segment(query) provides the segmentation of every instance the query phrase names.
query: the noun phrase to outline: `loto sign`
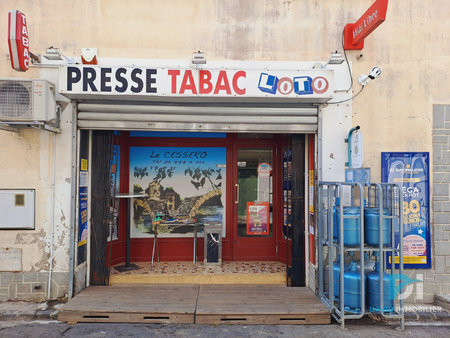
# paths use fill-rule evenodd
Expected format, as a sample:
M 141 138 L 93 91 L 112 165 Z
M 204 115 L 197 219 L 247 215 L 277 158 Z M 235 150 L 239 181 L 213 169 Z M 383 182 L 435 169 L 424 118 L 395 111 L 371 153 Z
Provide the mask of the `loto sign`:
M 9 12 L 8 42 L 11 62 L 12 68 L 18 71 L 27 71 L 29 68 L 29 43 L 28 32 L 26 22 L 26 15 L 17 10 L 13 10 Z
M 364 47 L 364 39 L 373 31 L 384 21 L 385 21 L 388 3 L 389 0 L 376 0 L 364 14 L 354 23 L 347 24 L 344 29 L 344 50 L 362 50 Z

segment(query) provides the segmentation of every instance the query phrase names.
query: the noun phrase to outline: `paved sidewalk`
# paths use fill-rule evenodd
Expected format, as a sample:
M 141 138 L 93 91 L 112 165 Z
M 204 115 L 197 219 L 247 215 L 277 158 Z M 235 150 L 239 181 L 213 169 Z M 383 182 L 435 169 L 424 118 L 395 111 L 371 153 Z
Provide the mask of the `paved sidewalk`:
M 15 302 L 0 302 L 0 320 L 53 320 L 57 319 L 58 309 L 65 303 L 53 301 L 39 303 L 19 301 Z M 432 304 L 405 304 L 405 321 L 408 322 L 435 321 L 448 321 L 450 324 L 450 310 L 441 306 Z M 361 321 L 367 320 L 371 320 L 375 322 L 387 322 L 376 315 L 371 315 L 366 319 L 361 319 Z M 358 320 L 351 320 L 350 323 L 358 323 Z
M 15 319 L 24 320 L 28 320 L 43 319 L 41 320 L 56 319 L 57 317 L 58 309 L 65 303 L 59 302 L 52 301 L 39 303 L 31 302 L 19 301 L 15 302 L 12 301 L 8 302 L 0 302 L 0 320 L 11 320 Z

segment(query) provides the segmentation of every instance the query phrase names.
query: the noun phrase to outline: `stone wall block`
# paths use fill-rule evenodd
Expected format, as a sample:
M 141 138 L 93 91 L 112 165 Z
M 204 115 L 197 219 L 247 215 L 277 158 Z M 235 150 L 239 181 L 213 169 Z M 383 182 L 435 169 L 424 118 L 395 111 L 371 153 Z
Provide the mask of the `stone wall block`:
M 14 273 L 12 272 L 0 272 L 1 280 L 0 287 L 5 288 L 9 287 L 9 286 L 13 280 L 14 276 Z
M 38 282 L 48 282 L 48 278 L 49 274 L 48 272 L 39 272 L 37 278 L 38 276 L 37 281 Z
M 434 172 L 433 175 L 433 181 L 431 182 L 436 183 L 442 183 L 443 180 L 446 175 L 446 173 Z
M 68 274 L 64 272 L 55 272 L 53 273 L 52 274 L 52 282 L 54 282 L 58 285 L 66 285 L 68 282 Z
M 435 226 L 438 225 L 445 225 L 450 223 L 450 212 L 435 212 L 434 215 L 434 222 Z M 443 230 L 445 229 L 440 229 Z
M 435 295 L 434 291 L 433 293 L 425 293 L 424 291 L 423 295 L 423 299 L 421 300 L 417 300 L 417 303 L 421 303 L 430 304 L 434 302 Z
M 444 256 L 437 256 L 436 255 L 435 260 L 434 270 L 436 274 L 441 274 L 445 272 L 445 260 Z
M 434 129 L 433 131 L 433 135 L 436 136 L 446 136 L 450 135 L 450 129 Z
M 448 197 L 440 196 L 433 196 L 433 200 L 434 202 L 439 201 L 448 201 L 449 199 Z
M 450 139 L 446 136 L 438 135 L 440 136 L 433 136 L 432 139 L 433 144 L 440 143 L 442 143 L 447 144 L 449 140 Z
M 17 294 L 25 294 L 23 293 L 30 294 L 31 292 L 31 283 L 17 283 Z
M 442 152 L 442 164 L 446 165 L 450 164 L 450 151 L 446 150 L 445 150 L 443 151 Z M 448 150 L 448 146 L 447 144 L 447 148 Z
M 434 165 L 438 165 L 443 164 L 443 159 L 442 144 L 433 144 L 433 163 Z
M 437 172 L 450 173 L 450 166 L 446 165 L 441 165 L 437 166 L 434 166 L 433 169 L 434 172 Z
M 435 277 L 435 283 L 450 283 L 450 274 L 436 274 Z
M 67 287 L 65 286 L 58 286 L 57 294 L 57 298 L 60 299 L 65 298 L 67 293 Z
M 434 195 L 439 196 L 449 197 L 449 184 L 437 183 L 435 184 L 433 184 L 433 191 Z
M 441 289 L 441 285 L 437 283 L 424 283 L 423 288 L 424 293 L 440 293 L 442 288 Z
M 23 281 L 23 272 L 16 272 L 15 274 L 14 272 L 13 282 L 22 283 Z
M 448 242 L 446 241 L 436 241 L 435 244 L 435 255 L 438 256 L 450 256 L 450 246 Z
M 10 283 L 9 290 L 9 299 L 12 300 L 16 300 L 17 298 L 17 285 L 16 283 L 12 283 L 11 285 Z
M 445 106 L 443 105 L 434 105 L 433 108 L 433 128 L 437 128 L 439 129 L 444 128 L 445 124 L 445 116 L 446 118 Z
M 52 300 L 56 300 L 58 297 L 58 286 L 52 279 L 51 286 L 50 299 Z
M 24 272 L 23 275 L 23 281 L 26 282 L 36 282 L 38 281 L 37 278 L 38 273 L 36 272 Z
M 434 211 L 437 212 L 450 212 L 450 202 L 442 201 L 438 201 L 434 203 Z M 450 223 L 450 218 L 449 221 L 448 219 L 449 223 Z

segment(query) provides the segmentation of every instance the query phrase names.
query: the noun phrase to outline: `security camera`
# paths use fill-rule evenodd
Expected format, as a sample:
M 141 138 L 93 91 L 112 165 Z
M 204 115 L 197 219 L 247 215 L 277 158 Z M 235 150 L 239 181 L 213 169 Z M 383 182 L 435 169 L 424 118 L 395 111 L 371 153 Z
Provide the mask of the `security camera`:
M 358 80 L 361 85 L 364 86 L 368 84 L 369 80 L 369 79 L 373 80 L 381 75 L 381 69 L 378 67 L 376 66 L 372 68 L 371 72 L 367 75 L 364 74 L 359 76 Z
M 380 68 L 376 66 L 375 67 L 374 66 L 368 76 L 369 78 L 373 80 L 374 79 L 380 76 L 381 74 L 382 73 Z

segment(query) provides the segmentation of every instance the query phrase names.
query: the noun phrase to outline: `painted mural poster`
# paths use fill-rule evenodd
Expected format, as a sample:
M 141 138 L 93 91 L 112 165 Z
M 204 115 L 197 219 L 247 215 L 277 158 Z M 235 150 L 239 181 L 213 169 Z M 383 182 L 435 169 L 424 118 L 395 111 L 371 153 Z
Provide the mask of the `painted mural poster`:
M 130 147 L 130 192 L 139 193 L 145 193 L 147 197 L 135 199 L 131 213 L 131 238 L 138 238 L 152 237 L 156 230 L 159 237 L 189 237 L 193 235 L 195 225 L 199 233 L 203 232 L 204 224 L 221 223 L 225 229 L 225 212 L 226 198 L 225 194 L 226 170 L 226 148 L 192 147 Z
M 269 202 L 247 202 L 247 235 L 269 235 Z
M 403 244 L 404 264 L 405 268 L 431 268 L 430 224 L 429 217 L 429 153 L 407 152 L 382 152 L 382 176 L 383 182 L 396 183 L 401 186 L 403 193 Z M 395 245 L 398 246 L 399 240 L 397 232 Z

